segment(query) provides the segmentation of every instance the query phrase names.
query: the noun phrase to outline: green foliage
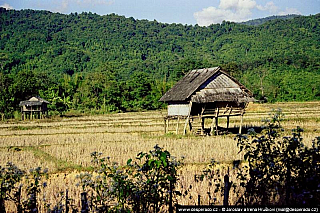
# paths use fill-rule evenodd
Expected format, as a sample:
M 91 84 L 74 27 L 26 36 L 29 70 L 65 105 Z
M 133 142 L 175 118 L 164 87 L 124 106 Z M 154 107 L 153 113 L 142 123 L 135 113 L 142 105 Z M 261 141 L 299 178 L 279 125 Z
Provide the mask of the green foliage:
M 41 189 L 46 187 L 47 183 L 42 181 L 43 177 L 47 177 L 47 173 L 48 171 L 49 170 L 45 169 L 43 171 L 41 167 L 38 167 L 34 169 L 30 169 L 29 173 L 26 177 L 27 183 L 26 191 L 27 195 L 27 199 L 23 201 L 22 202 L 22 207 L 24 212 L 37 212 L 38 210 L 38 205 L 37 201 L 39 193 L 40 193 Z
M 149 153 L 139 153 L 137 158 L 140 162 L 135 164 L 135 167 L 138 172 L 135 174 L 135 178 L 140 181 L 137 182 L 139 190 L 135 192 L 135 202 L 138 202 L 138 205 L 134 207 L 134 212 L 148 212 L 151 210 L 158 213 L 163 206 L 168 205 L 169 211 L 173 212 L 173 196 L 177 193 L 175 190 L 175 186 L 178 180 L 178 174 L 177 170 L 181 165 L 181 161 L 170 155 L 169 151 L 161 149 L 157 144 L 153 150 L 149 151 Z
M 163 106 L 158 100 L 167 90 L 189 70 L 220 65 L 228 71 L 250 89 L 258 99 L 266 97 L 270 101 L 297 101 L 320 100 L 319 84 L 319 14 L 307 17 L 301 16 L 286 20 L 275 19 L 256 26 L 249 26 L 228 22 L 203 27 L 178 24 L 166 24 L 155 21 L 137 20 L 113 14 L 101 16 L 86 12 L 79 14 L 66 15 L 45 11 L 23 10 L 18 11 L 1 8 L 0 17 L 1 21 L 0 26 L 1 37 L 0 48 L 0 112 L 10 117 L 13 111 L 18 110 L 18 103 L 33 95 L 38 95 L 52 102 L 51 109 L 61 114 L 71 110 L 77 110 L 81 112 L 95 111 L 101 113 L 113 111 L 123 111 L 157 109 Z
M 40 167 L 34 169 L 30 169 L 29 173 L 21 170 L 11 163 L 7 163 L 7 166 L 3 168 L 0 168 L 0 179 L 1 189 L 0 206 L 1 212 L 6 212 L 4 204 L 4 201 L 13 201 L 16 206 L 17 212 L 38 212 L 38 205 L 37 201 L 39 193 L 42 189 L 46 187 L 46 182 L 43 182 L 43 177 L 47 177 L 47 169 L 42 170 Z M 23 185 L 22 186 L 21 182 L 24 177 L 26 180 L 26 190 L 27 198 L 24 200 L 22 200 L 21 193 Z
M 209 205 L 215 205 L 217 200 L 217 194 L 218 192 L 222 193 L 225 189 L 223 185 L 220 169 L 217 169 L 216 166 L 219 165 L 219 162 L 216 162 L 213 158 L 210 163 L 205 170 L 204 169 L 200 175 L 195 175 L 195 182 L 206 182 L 208 185 L 207 189 L 209 190 L 205 193 L 207 193 L 209 202 Z M 183 194 L 185 196 L 187 196 L 192 188 L 190 185 L 189 189 L 185 190 Z M 192 196 L 190 195 L 189 199 L 192 199 Z
M 120 166 L 115 162 L 110 162 L 110 158 L 101 158 L 102 153 L 92 152 L 93 162 L 96 166 L 96 171 L 99 175 L 95 176 L 89 173 L 81 173 L 78 177 L 80 181 L 83 191 L 92 191 L 93 193 L 91 200 L 94 204 L 94 211 L 118 211 L 125 212 L 129 211 L 138 212 L 158 212 L 166 205 L 171 213 L 173 210 L 173 199 L 175 195 L 180 194 L 174 190 L 179 176 L 177 170 L 181 166 L 181 162 L 170 155 L 168 151 L 163 149 L 156 145 L 153 150 L 146 153 L 141 151 L 137 156 L 137 161 L 133 161 L 132 159 L 128 159 L 126 166 Z M 116 204 L 110 206 L 110 202 Z
M 254 130 L 249 131 L 249 135 L 238 135 L 236 138 L 240 151 L 244 152 L 244 158 L 248 161 L 249 165 L 243 170 L 238 173 L 238 177 L 241 181 L 241 185 L 245 190 L 244 196 L 239 202 L 248 205 L 315 205 L 319 203 L 320 169 L 319 165 L 320 155 L 320 137 L 314 139 L 312 147 L 306 147 L 302 142 L 303 139 L 301 133 L 304 131 L 299 127 L 292 130 L 292 136 L 281 137 L 281 120 L 283 116 L 281 110 L 276 110 L 269 118 L 265 120 L 265 127 L 264 134 L 260 135 L 256 134 Z
M 5 205 L 4 200 L 9 200 L 14 201 L 18 208 L 19 204 L 20 205 L 18 192 L 17 185 L 21 180 L 24 174 L 24 172 L 18 168 L 13 164 L 9 162 L 6 167 L 2 168 L 0 166 L 0 188 L 1 186 L 0 195 L 0 208 L 1 212 L 5 212 Z

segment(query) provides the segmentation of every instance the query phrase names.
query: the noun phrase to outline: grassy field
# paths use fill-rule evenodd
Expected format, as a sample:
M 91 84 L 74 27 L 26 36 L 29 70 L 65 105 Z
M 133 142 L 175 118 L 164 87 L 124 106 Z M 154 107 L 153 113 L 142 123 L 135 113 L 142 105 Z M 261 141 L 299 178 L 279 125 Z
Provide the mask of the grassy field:
M 58 199 L 57 192 L 69 189 L 71 197 L 75 198 L 75 205 L 79 204 L 80 189 L 76 187 L 77 180 L 75 178 L 76 174 L 90 169 L 91 161 L 90 153 L 95 151 L 102 152 L 104 156 L 108 156 L 114 161 L 125 164 L 129 158 L 135 158 L 138 152 L 151 150 L 157 144 L 167 150 L 174 156 L 179 157 L 184 156 L 185 165 L 180 171 L 181 175 L 178 187 L 187 187 L 194 182 L 194 175 L 202 171 L 212 159 L 222 163 L 221 176 L 225 173 L 227 168 L 233 160 L 243 160 L 243 156 L 238 151 L 234 134 L 211 136 L 176 135 L 172 133 L 164 134 L 163 117 L 166 111 L 149 111 L 145 112 L 124 113 L 94 116 L 56 118 L 44 120 L 18 121 L 10 120 L 0 123 L 0 165 L 4 166 L 7 162 L 12 162 L 22 169 L 26 170 L 37 167 L 48 168 L 50 173 L 46 192 L 48 201 L 54 204 Z M 267 117 L 272 109 L 281 108 L 285 115 L 283 126 L 286 130 L 284 134 L 290 135 L 290 130 L 298 126 L 304 129 L 303 137 L 306 145 L 310 146 L 312 139 L 320 135 L 320 102 L 307 102 L 304 103 L 250 104 L 244 118 L 244 127 L 261 126 L 261 120 Z M 206 182 L 194 184 L 192 197 L 179 199 L 179 204 L 197 204 L 197 194 L 201 194 L 203 204 L 207 204 L 206 192 L 209 190 Z M 230 118 L 230 128 L 239 126 L 240 118 Z M 226 120 L 220 119 L 219 126 L 226 126 Z M 176 124 L 172 123 L 171 129 L 175 131 Z M 221 197 L 217 196 L 217 203 L 221 203 Z M 180 125 L 180 134 L 184 125 Z M 230 170 L 231 178 L 235 177 Z

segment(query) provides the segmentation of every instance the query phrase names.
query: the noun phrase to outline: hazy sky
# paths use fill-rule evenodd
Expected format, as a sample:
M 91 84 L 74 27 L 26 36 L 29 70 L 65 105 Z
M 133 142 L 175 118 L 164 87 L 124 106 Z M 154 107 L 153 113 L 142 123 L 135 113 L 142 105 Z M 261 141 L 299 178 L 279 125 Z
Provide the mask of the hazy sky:
M 46 10 L 68 14 L 76 12 L 80 13 L 85 11 L 95 13 L 102 15 L 113 13 L 127 17 L 133 17 L 136 19 L 142 19 L 155 20 L 166 23 L 174 23 L 208 25 L 215 23 L 220 23 L 224 20 L 240 22 L 252 19 L 266 17 L 272 15 L 301 14 L 306 15 L 315 14 L 320 12 L 320 0 L 243 0 L 0 0 L 0 6 L 9 9 L 17 9 L 15 10 L 25 9 Z

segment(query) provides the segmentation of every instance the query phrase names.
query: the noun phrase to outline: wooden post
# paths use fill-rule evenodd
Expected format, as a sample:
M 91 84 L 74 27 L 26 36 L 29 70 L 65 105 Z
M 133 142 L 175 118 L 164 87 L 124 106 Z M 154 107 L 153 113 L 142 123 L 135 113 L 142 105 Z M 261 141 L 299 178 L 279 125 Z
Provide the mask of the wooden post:
M 229 128 L 229 120 L 230 116 L 227 116 L 227 132 Z
M 167 118 L 167 119 L 166 123 L 167 121 L 166 126 L 166 130 L 168 133 L 169 129 L 169 122 L 170 118 Z
M 210 134 L 211 136 L 213 132 L 214 122 L 214 117 L 212 117 L 212 122 L 210 128 Z
M 203 136 L 204 132 L 204 119 L 201 115 L 201 133 Z
M 21 199 L 21 195 L 22 185 L 20 185 L 18 189 L 17 196 L 17 204 L 18 202 L 17 209 L 17 213 L 22 213 L 23 211 L 22 210 Z
M 227 132 L 229 128 L 229 125 L 230 115 L 233 109 L 231 105 L 231 107 L 229 113 L 229 115 L 227 117 Z
M 89 208 L 86 195 L 87 194 L 86 192 L 82 192 L 81 195 L 81 213 L 87 213 L 89 212 Z
M 219 116 L 215 117 L 215 123 L 216 135 L 218 135 L 218 117 Z
M 231 182 L 229 182 L 229 177 L 227 173 L 224 177 L 224 185 L 225 183 L 224 191 L 224 195 L 223 206 L 228 206 L 229 193 L 231 185 Z
M 179 125 L 180 117 L 178 117 L 177 122 L 176 130 L 176 134 L 178 134 Z
M 186 135 L 186 129 L 189 122 L 190 116 L 189 114 L 185 122 L 183 133 L 183 135 Z
M 243 116 L 243 111 L 241 114 L 240 126 L 239 129 L 239 133 L 240 135 L 242 130 Z
M 65 208 L 65 213 L 68 213 L 69 211 L 69 202 L 68 193 L 68 189 L 66 189 L 66 195 Z
M 173 193 L 174 185 L 172 181 L 170 181 L 170 187 L 169 202 L 169 213 L 173 213 L 173 204 L 172 206 L 173 202 Z
M 167 127 L 166 129 L 167 122 L 167 118 L 164 118 L 164 132 L 166 135 L 167 131 Z
M 215 119 L 215 130 L 216 130 L 215 134 L 218 135 L 218 119 L 219 113 L 219 109 L 218 107 L 216 112 Z
M 201 135 L 205 134 L 204 133 L 204 121 L 203 114 L 205 110 L 206 106 L 205 104 L 202 108 L 201 114 L 199 120 L 201 120 Z
M 191 132 L 192 127 L 190 122 L 190 118 L 192 107 L 192 103 L 190 100 L 189 106 L 189 110 L 187 118 L 185 122 L 183 133 L 183 135 L 186 135 L 186 129 L 189 122 L 189 127 Z

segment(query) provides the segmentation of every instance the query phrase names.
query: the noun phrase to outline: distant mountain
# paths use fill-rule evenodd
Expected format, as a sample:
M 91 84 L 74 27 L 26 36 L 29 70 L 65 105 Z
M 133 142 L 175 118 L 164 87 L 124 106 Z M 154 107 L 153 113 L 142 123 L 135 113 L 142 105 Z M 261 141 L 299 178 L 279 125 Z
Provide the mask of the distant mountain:
M 255 19 L 244 22 L 240 22 L 240 24 L 242 24 L 252 26 L 256 26 L 266 23 L 266 22 L 278 19 L 283 20 L 292 19 L 300 16 L 302 15 L 291 14 L 290 15 L 276 16 L 271 16 L 264 18 Z
M 267 97 L 269 101 L 293 101 L 320 100 L 320 14 L 309 16 L 298 16 L 292 19 L 278 19 L 253 26 L 225 21 L 220 24 L 214 24 L 207 27 L 177 24 L 168 24 L 155 21 L 139 20 L 113 14 L 101 16 L 92 12 L 74 13 L 68 15 L 46 11 L 24 10 L 17 11 L 0 8 L 0 112 L 16 110 L 20 101 L 32 95 L 38 95 L 56 105 L 56 109 L 62 111 L 66 109 L 107 109 L 111 110 L 152 109 L 159 107 L 158 100 L 168 88 L 190 70 L 207 67 L 221 66 L 253 92 L 257 99 Z M 263 20 L 275 19 L 275 16 Z

